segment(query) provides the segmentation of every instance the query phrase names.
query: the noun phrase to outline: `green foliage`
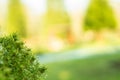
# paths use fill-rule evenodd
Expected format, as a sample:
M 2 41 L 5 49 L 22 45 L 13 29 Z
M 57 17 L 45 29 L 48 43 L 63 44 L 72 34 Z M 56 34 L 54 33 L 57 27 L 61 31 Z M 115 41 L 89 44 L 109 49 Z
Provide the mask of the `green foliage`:
M 84 22 L 85 26 L 84 24 L 85 27 L 83 27 L 87 30 L 88 29 L 97 30 L 98 31 L 104 28 L 111 29 L 112 29 L 112 30 L 116 28 L 116 23 L 113 12 L 111 6 L 109 6 L 108 1 L 109 0 L 91 0 L 91 3 L 88 9 L 85 19 L 85 24 Z
M 19 33 L 20 36 L 25 37 L 26 37 L 26 24 L 24 11 L 23 6 L 20 1 L 22 0 L 9 0 L 8 13 L 8 19 L 7 23 L 8 21 L 7 25 L 7 29 L 8 33 L 12 33 L 15 32 Z
M 26 47 L 22 41 L 20 41 L 16 34 L 15 34 L 5 37 L 0 38 L 0 80 L 41 80 L 46 69 L 46 68 L 39 63 L 32 54 L 30 49 Z

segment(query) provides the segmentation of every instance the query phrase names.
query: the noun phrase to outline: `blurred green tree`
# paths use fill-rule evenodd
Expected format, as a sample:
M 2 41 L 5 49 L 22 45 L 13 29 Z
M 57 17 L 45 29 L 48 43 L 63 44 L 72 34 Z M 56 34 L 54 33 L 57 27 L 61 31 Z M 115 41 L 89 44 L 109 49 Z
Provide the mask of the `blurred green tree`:
M 57 36 L 57 38 L 61 38 L 63 40 L 68 38 L 66 37 L 68 33 L 67 34 L 67 29 L 71 28 L 69 27 L 70 25 L 70 18 L 68 14 L 64 4 L 64 0 L 47 0 L 47 12 L 45 13 L 44 20 L 44 26 L 45 24 L 44 29 L 43 31 L 42 29 L 43 33 L 41 33 L 47 37 L 49 36 L 50 38 L 52 36 L 56 38 Z
M 47 17 L 46 21 L 47 19 L 47 24 L 65 24 L 70 22 L 69 16 L 68 15 L 65 9 L 64 3 L 63 0 L 47 0 L 47 12 L 46 19 Z
M 22 37 L 26 37 L 26 24 L 24 11 L 23 6 L 20 1 L 21 0 L 9 0 L 8 11 L 8 19 L 7 23 L 8 21 L 7 26 L 7 32 L 10 33 L 16 32 Z
M 49 33 L 51 30 L 52 32 L 56 31 L 58 36 L 64 36 L 65 33 L 66 35 L 65 30 L 68 26 L 69 27 L 70 22 L 70 18 L 65 8 L 64 4 L 64 0 L 47 0 L 47 11 L 45 15 L 45 25 L 47 28 Z
M 91 0 L 91 2 L 86 15 L 85 17 L 84 28 L 86 30 L 90 30 L 101 31 L 103 29 L 107 29 L 114 30 L 116 27 L 116 21 L 111 7 L 108 2 L 108 0 Z

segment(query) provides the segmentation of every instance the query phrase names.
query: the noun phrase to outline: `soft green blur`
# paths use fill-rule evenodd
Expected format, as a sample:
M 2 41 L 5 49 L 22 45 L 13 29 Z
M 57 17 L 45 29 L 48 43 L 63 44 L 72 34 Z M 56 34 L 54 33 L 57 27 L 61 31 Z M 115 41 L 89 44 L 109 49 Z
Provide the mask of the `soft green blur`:
M 111 6 L 109 6 L 108 0 L 92 0 L 88 9 L 87 14 L 85 18 L 85 29 L 89 29 L 87 30 L 91 29 L 97 31 L 101 31 L 99 30 L 106 29 L 115 30 L 116 28 L 116 20 L 114 14 L 114 13 Z
M 110 55 L 103 55 L 95 56 L 83 59 L 74 60 L 70 61 L 60 62 L 49 63 L 48 65 L 49 69 L 47 73 L 48 75 L 47 79 L 45 80 L 119 80 L 120 78 L 120 56 L 119 52 L 120 54 L 119 50 L 117 53 Z
M 34 53 L 40 57 L 40 61 L 48 65 L 48 76 L 47 80 L 119 80 L 120 61 L 119 62 L 120 54 L 119 56 L 120 50 L 120 15 L 120 5 L 120 0 L 6 0 L 6 3 L 2 4 L 2 0 L 0 0 L 0 35 L 4 35 L 14 33 L 18 33 L 27 46 L 31 48 Z M 41 2 L 45 2 L 45 4 L 43 3 Z
M 26 22 L 25 13 L 26 13 L 24 9 L 24 5 L 23 7 L 22 4 L 21 5 L 20 0 L 10 0 L 8 4 L 8 12 L 6 16 L 7 16 L 6 28 L 7 32 L 11 34 L 11 33 L 16 32 L 19 34 L 21 35 L 19 36 L 25 37 L 26 35 Z

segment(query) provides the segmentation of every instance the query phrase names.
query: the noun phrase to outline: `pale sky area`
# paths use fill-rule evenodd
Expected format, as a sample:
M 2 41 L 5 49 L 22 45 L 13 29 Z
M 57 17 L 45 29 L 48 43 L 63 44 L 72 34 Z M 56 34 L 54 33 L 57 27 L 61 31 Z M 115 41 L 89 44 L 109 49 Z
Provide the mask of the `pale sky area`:
M 65 4 L 68 11 L 71 12 L 82 10 L 86 9 L 88 4 L 89 4 L 89 0 L 65 0 Z
M 46 0 L 22 0 L 22 1 L 26 6 L 27 4 L 28 9 L 32 12 L 36 14 L 39 14 L 46 11 Z M 66 7 L 69 12 L 70 12 L 73 11 L 71 12 L 82 10 L 87 7 L 85 6 L 88 4 L 89 0 L 64 0 L 65 7 Z
M 27 9 L 29 15 L 39 15 L 45 12 L 46 10 L 46 1 L 48 0 L 21 0 L 24 5 Z M 66 8 L 68 12 L 74 12 L 82 10 L 82 11 L 86 8 L 89 1 L 90 0 L 64 0 L 64 3 Z M 9 0 L 0 0 L 0 12 L 3 12 L 1 13 L 0 14 L 2 15 L 6 15 L 7 7 L 8 4 L 7 4 Z
M 33 14 L 37 14 L 44 13 L 46 10 L 46 0 L 21 0 L 23 4 L 27 7 L 28 11 L 31 11 L 29 12 Z M 86 9 L 88 4 L 89 4 L 89 1 L 91 0 L 64 0 L 65 4 L 66 7 L 69 12 L 72 12 L 82 10 L 82 11 Z M 0 7 L 0 13 L 2 11 L 3 13 L 6 9 L 6 7 L 5 7 L 7 3 L 9 0 L 0 0 L 0 5 L 1 9 Z M 113 3 L 119 3 L 120 1 L 120 0 L 110 0 L 112 4 Z
M 34 14 L 38 14 L 43 13 L 46 11 L 46 0 L 22 0 L 23 4 L 27 6 L 28 11 L 29 11 Z

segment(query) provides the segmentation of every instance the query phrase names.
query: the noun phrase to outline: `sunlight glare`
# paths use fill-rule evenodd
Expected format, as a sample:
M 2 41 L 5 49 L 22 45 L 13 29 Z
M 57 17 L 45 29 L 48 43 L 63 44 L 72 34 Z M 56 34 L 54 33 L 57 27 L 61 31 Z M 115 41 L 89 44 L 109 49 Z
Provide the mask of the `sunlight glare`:
M 30 12 L 34 14 L 40 14 L 45 12 L 46 10 L 46 0 L 22 0 L 22 1 L 27 7 Z
M 68 12 L 72 12 L 81 11 L 82 9 L 82 11 L 86 9 L 89 2 L 89 0 L 65 0 L 65 4 L 67 8 Z

